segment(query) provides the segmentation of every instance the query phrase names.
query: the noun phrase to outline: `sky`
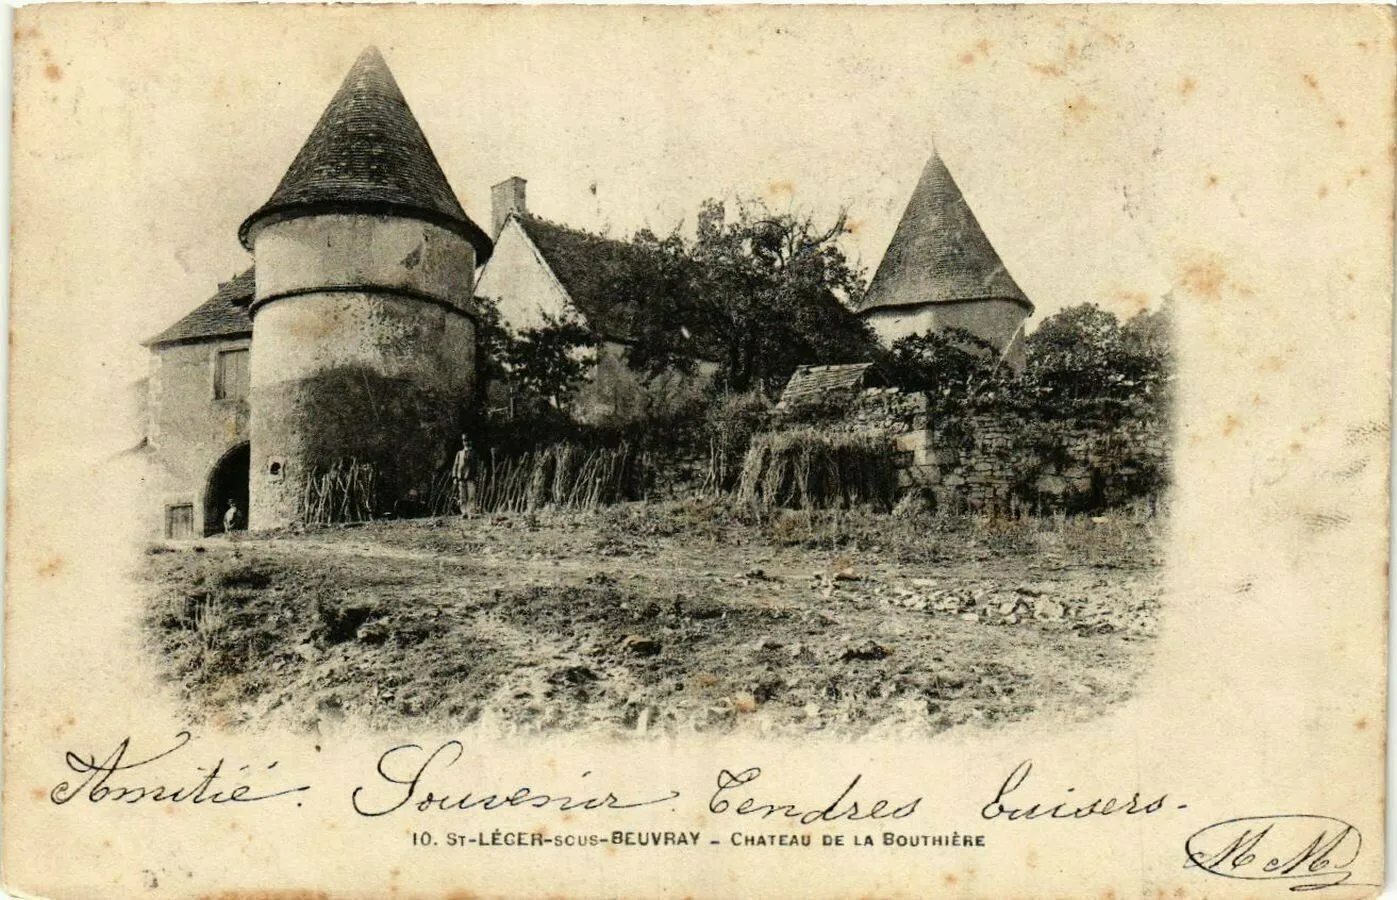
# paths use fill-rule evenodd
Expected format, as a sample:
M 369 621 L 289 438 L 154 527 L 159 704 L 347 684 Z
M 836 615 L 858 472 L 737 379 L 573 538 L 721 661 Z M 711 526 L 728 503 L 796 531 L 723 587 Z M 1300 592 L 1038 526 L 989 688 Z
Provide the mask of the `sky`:
M 1238 234 L 1278 239 L 1267 253 L 1304 253 L 1303 235 L 1283 230 L 1288 207 L 1323 188 L 1333 213 L 1372 198 L 1346 195 L 1362 164 L 1305 173 L 1304 198 L 1274 190 L 1297 171 L 1277 170 L 1275 160 L 1369 159 L 1374 172 L 1389 166 L 1386 133 L 1358 128 L 1340 100 L 1371 81 L 1373 60 L 1354 50 L 1349 68 L 1333 66 L 1334 49 L 1372 32 L 1377 9 L 1339 12 L 1312 47 L 1296 41 L 1289 11 L 1263 15 L 1232 31 L 1252 39 L 1246 68 L 1215 52 L 1210 10 L 1103 7 L 779 8 L 300 7 L 53 7 L 28 9 L 16 22 L 15 220 L 18 317 L 47 310 L 85 352 L 50 376 L 86 393 L 93 379 L 126 384 L 145 373 L 149 354 L 139 343 L 173 322 L 251 262 L 235 236 L 239 223 L 270 194 L 364 45 L 379 46 L 469 216 L 489 227 L 489 186 L 514 174 L 527 178 L 530 209 L 552 221 L 617 236 L 689 225 L 705 197 L 754 199 L 829 221 L 844 207 L 854 230 L 844 246 L 871 278 L 932 147 L 939 150 L 1004 263 L 1038 309 L 1029 327 L 1068 305 L 1092 301 L 1125 317 L 1158 304 L 1169 291 L 1220 278 L 1209 266 L 1264 263 Z M 1326 62 L 1321 81 L 1306 83 L 1307 57 Z

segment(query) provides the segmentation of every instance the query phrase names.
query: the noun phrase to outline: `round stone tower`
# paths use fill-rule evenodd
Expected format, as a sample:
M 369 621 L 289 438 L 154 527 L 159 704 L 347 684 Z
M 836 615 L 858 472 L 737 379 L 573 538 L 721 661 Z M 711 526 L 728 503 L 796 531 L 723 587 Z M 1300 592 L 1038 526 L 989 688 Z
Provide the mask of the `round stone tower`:
M 372 465 L 376 487 L 371 502 L 375 513 L 427 496 L 433 478 L 449 461 L 459 439 L 463 413 L 473 397 L 476 347 L 472 302 L 474 270 L 492 252 L 489 237 L 466 216 L 380 53 L 371 47 L 360 56 L 269 201 L 242 223 L 239 236 L 256 260 L 249 404 L 251 457 L 249 527 L 262 530 L 305 521 L 309 482 L 338 462 Z

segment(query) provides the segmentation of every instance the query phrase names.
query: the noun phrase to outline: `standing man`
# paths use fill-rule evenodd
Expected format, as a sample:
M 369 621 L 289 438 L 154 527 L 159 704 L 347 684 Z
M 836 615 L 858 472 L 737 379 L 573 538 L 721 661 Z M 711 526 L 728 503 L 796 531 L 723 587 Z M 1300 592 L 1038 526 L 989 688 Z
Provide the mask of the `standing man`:
M 456 485 L 461 515 L 464 518 L 473 518 L 475 511 L 475 501 L 476 485 L 472 473 L 474 454 L 472 445 L 468 437 L 463 433 L 461 449 L 457 453 L 453 462 L 452 475 Z

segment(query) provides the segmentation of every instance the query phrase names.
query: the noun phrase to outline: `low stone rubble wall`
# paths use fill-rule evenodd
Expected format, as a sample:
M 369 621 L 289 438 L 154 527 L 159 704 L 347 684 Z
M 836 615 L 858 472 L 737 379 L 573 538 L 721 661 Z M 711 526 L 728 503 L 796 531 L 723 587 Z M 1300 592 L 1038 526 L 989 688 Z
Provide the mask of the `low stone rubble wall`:
M 1073 419 L 1035 419 L 1016 412 L 978 412 L 951 421 L 931 422 L 926 396 L 884 388 L 867 390 L 816 410 L 791 410 L 777 415 L 773 424 L 777 428 L 816 423 L 831 430 L 875 432 L 892 435 L 898 457 L 899 483 L 903 489 L 922 488 L 939 509 L 949 512 L 991 512 L 1004 514 L 1093 511 L 1137 502 L 1152 506 L 1168 480 L 1170 438 L 1163 423 L 1129 419 L 1115 424 Z

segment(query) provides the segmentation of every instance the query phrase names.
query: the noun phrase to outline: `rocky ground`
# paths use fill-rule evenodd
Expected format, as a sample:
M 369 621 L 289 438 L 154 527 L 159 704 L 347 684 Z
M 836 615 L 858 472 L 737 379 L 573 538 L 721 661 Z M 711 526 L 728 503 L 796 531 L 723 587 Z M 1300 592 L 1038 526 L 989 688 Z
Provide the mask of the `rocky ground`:
M 596 512 L 406 521 L 151 546 L 142 575 L 152 594 L 143 632 L 193 718 L 231 727 L 275 726 L 314 731 L 347 719 L 380 729 L 421 723 L 505 734 L 580 729 L 635 735 L 715 731 L 914 736 L 1041 715 L 1071 720 L 1090 718 L 1127 696 L 1148 657 L 1158 613 L 1159 520 L 1124 516 L 998 522 L 850 512 L 785 512 L 759 518 L 717 501 L 622 505 Z

